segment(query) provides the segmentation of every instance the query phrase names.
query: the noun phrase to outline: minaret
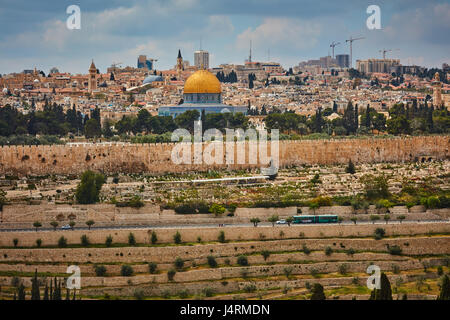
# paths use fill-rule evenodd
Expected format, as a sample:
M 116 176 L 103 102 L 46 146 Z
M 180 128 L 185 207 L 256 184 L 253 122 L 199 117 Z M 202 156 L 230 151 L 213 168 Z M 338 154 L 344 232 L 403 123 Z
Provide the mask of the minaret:
M 177 65 L 176 69 L 177 73 L 177 80 L 181 80 L 182 71 L 184 70 L 183 63 L 183 59 L 181 54 L 181 50 L 179 50 L 177 60 Z
M 92 61 L 89 70 L 89 77 L 88 86 L 88 90 L 91 94 L 94 90 L 97 90 L 97 78 L 96 80 L 97 74 L 97 69 L 95 65 L 93 59 Z
M 433 90 L 433 105 L 436 107 L 440 107 L 442 104 L 442 95 L 441 91 L 442 87 L 442 83 L 440 81 L 440 77 L 438 72 L 436 72 L 432 82 Z

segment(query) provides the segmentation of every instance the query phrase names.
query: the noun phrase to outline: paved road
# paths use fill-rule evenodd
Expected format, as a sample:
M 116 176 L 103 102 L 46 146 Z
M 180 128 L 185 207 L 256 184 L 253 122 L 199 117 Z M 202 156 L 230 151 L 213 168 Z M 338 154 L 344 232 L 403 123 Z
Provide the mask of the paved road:
M 218 227 L 218 224 L 191 224 L 187 225 L 152 225 L 120 226 L 92 226 L 90 230 L 110 230 L 133 229 L 171 229 L 194 228 L 207 228 Z M 438 222 L 443 223 L 450 223 L 450 220 L 415 220 L 413 221 L 403 221 L 402 224 L 419 224 L 434 223 Z M 35 228 L 16 228 L 18 229 L 8 228 L 2 229 L 0 225 L 0 232 L 36 232 Z M 226 228 L 233 227 L 252 227 L 253 223 L 237 223 L 235 224 L 223 224 L 222 226 Z M 386 222 L 381 221 L 373 223 L 370 221 L 363 221 L 361 222 L 357 222 L 357 225 L 386 225 Z M 264 222 L 258 224 L 258 227 L 272 227 L 272 223 Z M 39 228 L 38 231 L 53 231 L 53 228 Z M 88 227 L 79 227 L 75 226 L 75 230 L 88 230 Z M 350 221 L 348 222 L 342 222 L 341 225 L 355 225 Z M 400 224 L 400 221 L 392 221 L 387 224 Z M 275 225 L 279 228 L 288 227 L 286 223 L 285 225 Z M 301 224 L 304 226 L 313 226 L 318 224 Z M 333 224 L 319 224 L 321 225 L 339 225 L 336 223 Z M 61 231 L 60 227 L 56 230 Z M 67 230 L 65 231 L 69 232 L 72 230 Z

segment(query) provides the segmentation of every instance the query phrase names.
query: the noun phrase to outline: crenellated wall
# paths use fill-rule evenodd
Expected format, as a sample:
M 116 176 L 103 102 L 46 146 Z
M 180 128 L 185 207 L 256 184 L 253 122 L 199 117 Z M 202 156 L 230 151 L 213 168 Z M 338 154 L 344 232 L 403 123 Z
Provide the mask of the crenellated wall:
M 154 173 L 200 171 L 212 169 L 237 169 L 266 166 L 268 165 L 259 159 L 256 164 L 249 164 L 248 157 L 248 150 L 253 143 L 245 143 L 246 164 L 237 164 L 238 154 L 242 154 L 236 143 L 224 144 L 223 159 L 227 157 L 227 149 L 234 146 L 233 150 L 228 155 L 234 154 L 234 164 L 227 164 L 225 160 L 220 164 L 174 164 L 171 159 L 172 150 L 176 144 L 172 143 L 150 144 L 122 144 L 118 143 L 104 144 L 36 146 L 6 146 L 0 147 L 0 174 L 29 175 L 64 174 L 77 174 L 89 169 L 109 173 L 121 172 L 126 173 Z M 413 161 L 422 157 L 430 157 L 436 159 L 449 159 L 450 136 L 422 136 L 414 137 L 355 139 L 279 141 L 279 156 L 280 166 L 285 166 L 305 164 L 320 164 L 327 165 L 341 163 L 346 163 L 350 160 L 357 163 Z M 204 144 L 202 148 L 208 148 L 208 144 Z M 270 142 L 267 148 L 270 155 Z M 193 147 L 190 158 L 193 159 Z

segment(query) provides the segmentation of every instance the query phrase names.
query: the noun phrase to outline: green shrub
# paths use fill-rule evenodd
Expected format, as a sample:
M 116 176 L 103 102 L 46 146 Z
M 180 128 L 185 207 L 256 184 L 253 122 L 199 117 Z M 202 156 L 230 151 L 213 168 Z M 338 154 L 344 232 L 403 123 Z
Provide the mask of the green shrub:
M 170 269 L 169 271 L 168 269 L 167 276 L 168 274 L 168 279 L 169 281 L 173 281 L 174 277 L 176 273 L 176 270 L 172 269 Z
M 263 250 L 261 253 L 265 261 L 267 260 L 270 255 L 270 251 L 267 250 Z
M 151 242 L 152 244 L 156 244 L 158 240 L 157 237 L 157 235 L 155 231 L 153 231 L 151 235 Z
M 89 246 L 90 244 L 90 242 L 87 236 L 88 235 L 82 235 L 81 238 L 81 245 L 85 247 Z
M 242 266 L 248 266 L 248 260 L 246 256 L 242 255 L 239 255 L 237 259 L 237 263 Z
M 217 266 L 218 265 L 216 260 L 214 256 L 208 256 L 207 259 L 208 265 L 213 268 L 216 268 Z
M 380 220 L 380 216 L 376 215 L 372 215 L 371 214 L 370 219 L 374 225 L 375 221 Z
M 209 212 L 214 214 L 216 216 L 223 215 L 221 214 L 225 213 L 226 209 L 222 206 L 218 204 L 214 204 L 209 208 Z
M 325 253 L 328 257 L 329 256 L 331 255 L 333 251 L 331 247 L 327 246 L 325 249 Z
M 41 247 L 42 243 L 42 239 L 37 239 L 36 241 L 36 245 L 38 248 Z
M 67 239 L 63 236 L 61 236 L 58 241 L 58 247 L 63 248 L 67 247 Z
M 206 214 L 210 213 L 210 209 L 209 205 L 205 202 L 201 202 L 197 204 L 197 207 L 196 205 L 199 214 Z
M 150 275 L 151 274 L 155 274 L 157 269 L 157 264 L 153 262 L 150 262 L 148 265 Z
M 224 231 L 220 231 L 218 238 L 218 240 L 220 243 L 224 243 L 226 242 L 225 235 Z
M 339 273 L 343 275 L 347 274 L 348 270 L 348 266 L 346 264 L 342 264 L 340 265 L 339 265 L 338 269 Z
M 440 206 L 440 202 L 439 197 L 435 196 L 431 196 L 429 197 L 428 197 L 426 202 L 426 206 L 428 209 L 432 209 L 439 208 Z
M 393 207 L 393 202 L 392 204 L 389 200 L 385 199 L 383 199 L 379 200 L 376 204 L 376 208 L 384 208 L 388 209 Z
M 128 244 L 132 246 L 135 246 L 136 245 L 136 241 L 135 237 L 133 233 L 129 233 L 128 238 Z
M 302 251 L 307 255 L 308 255 L 312 252 L 311 251 L 306 245 L 307 244 L 303 244 Z
M 402 253 L 402 249 L 397 245 L 393 245 L 395 246 L 390 246 L 388 250 L 391 255 L 401 255 Z
M 181 270 L 184 266 L 184 260 L 179 257 L 177 257 L 174 263 L 174 265 L 177 270 Z
M 248 293 L 252 293 L 256 291 L 257 289 L 256 285 L 254 284 L 248 284 L 243 288 L 244 292 Z
M 176 244 L 180 244 L 182 240 L 181 238 L 181 234 L 177 231 L 173 238 L 175 243 Z
M 113 241 L 113 237 L 110 235 L 108 235 L 105 241 L 106 248 L 107 247 L 111 247 Z
M 14 237 L 13 242 L 14 247 L 17 247 L 19 242 L 19 239 L 15 238 Z
M 175 207 L 174 209 L 177 214 L 195 214 L 196 212 L 196 208 L 193 204 L 189 203 L 184 203 L 186 204 L 182 204 Z
M 374 232 L 374 237 L 377 241 L 378 240 L 382 239 L 385 235 L 385 230 L 382 228 L 376 228 L 376 230 Z
M 350 248 L 346 251 L 347 255 L 353 256 L 355 254 L 355 250 L 352 248 Z
M 107 271 L 105 266 L 101 265 L 95 265 L 94 268 L 95 274 L 98 276 L 102 277 L 106 275 L 106 271 Z
M 132 276 L 134 272 L 132 267 L 128 265 L 123 265 L 121 268 L 121 273 L 120 271 L 121 276 L 125 276 L 127 277 Z

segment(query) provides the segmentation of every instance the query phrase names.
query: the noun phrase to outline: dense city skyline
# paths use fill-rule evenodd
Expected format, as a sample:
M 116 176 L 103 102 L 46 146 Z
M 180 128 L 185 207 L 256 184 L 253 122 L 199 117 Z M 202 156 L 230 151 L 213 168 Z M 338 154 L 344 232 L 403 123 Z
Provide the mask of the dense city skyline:
M 103 73 L 112 62 L 121 62 L 125 65 L 135 66 L 138 55 L 143 54 L 160 60 L 156 63 L 156 69 L 168 69 L 174 66 L 177 52 L 180 47 L 184 59 L 194 62 L 193 54 L 199 47 L 202 38 L 202 47 L 210 52 L 210 65 L 213 67 L 223 63 L 241 63 L 248 57 L 250 39 L 252 43 L 254 60 L 263 61 L 271 60 L 279 62 L 286 68 L 297 64 L 301 61 L 325 56 L 332 51 L 329 46 L 332 41 L 342 42 L 336 47 L 335 54 L 350 52 L 345 40 L 352 36 L 364 36 L 364 40 L 354 44 L 353 59 L 381 58 L 380 49 L 400 49 L 389 53 L 389 57 L 400 59 L 402 64 L 415 64 L 427 67 L 440 67 L 448 59 L 450 26 L 450 4 L 446 1 L 404 1 L 371 3 L 367 1 L 355 1 L 320 3 L 309 1 L 209 1 L 205 3 L 196 0 L 144 1 L 135 0 L 125 3 L 117 1 L 99 1 L 94 4 L 82 0 L 77 3 L 81 9 L 81 30 L 67 30 L 66 25 L 67 16 L 66 9 L 72 1 L 61 1 L 56 5 L 48 1 L 37 1 L 32 3 L 21 1 L 4 1 L 0 13 L 0 25 L 5 32 L 1 35 L 0 54 L 0 74 L 20 72 L 24 69 L 38 68 L 47 73 L 54 65 L 64 72 L 85 73 L 91 60 L 95 60 L 97 66 Z M 381 10 L 381 30 L 368 30 L 366 23 L 368 16 L 365 9 L 372 4 L 378 5 Z

